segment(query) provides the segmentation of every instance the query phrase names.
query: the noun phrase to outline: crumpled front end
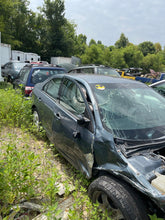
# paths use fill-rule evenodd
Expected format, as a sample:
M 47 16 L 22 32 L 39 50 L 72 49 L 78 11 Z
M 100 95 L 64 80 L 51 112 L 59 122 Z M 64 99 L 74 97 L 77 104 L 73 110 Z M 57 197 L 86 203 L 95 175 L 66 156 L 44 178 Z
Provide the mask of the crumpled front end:
M 93 168 L 99 171 L 107 172 L 111 175 L 113 175 L 120 179 L 121 179 L 133 186 L 136 190 L 143 194 L 149 200 L 150 200 L 159 208 L 165 213 L 165 153 L 165 149 L 163 145 L 155 145 L 150 148 L 148 146 L 133 152 L 129 151 L 129 153 L 123 150 L 124 145 L 120 146 L 120 144 L 116 144 L 108 133 L 104 132 L 104 134 L 98 136 L 98 138 L 95 143 L 94 151 L 97 164 L 98 165 Z

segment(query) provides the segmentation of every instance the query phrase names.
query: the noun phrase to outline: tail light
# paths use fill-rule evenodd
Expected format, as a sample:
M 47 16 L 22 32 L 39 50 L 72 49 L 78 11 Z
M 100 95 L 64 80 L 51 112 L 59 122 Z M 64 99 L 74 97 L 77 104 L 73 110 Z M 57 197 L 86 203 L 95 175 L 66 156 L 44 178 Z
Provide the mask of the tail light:
M 26 86 L 25 89 L 25 95 L 29 95 L 28 96 L 31 94 L 34 87 L 32 87 Z

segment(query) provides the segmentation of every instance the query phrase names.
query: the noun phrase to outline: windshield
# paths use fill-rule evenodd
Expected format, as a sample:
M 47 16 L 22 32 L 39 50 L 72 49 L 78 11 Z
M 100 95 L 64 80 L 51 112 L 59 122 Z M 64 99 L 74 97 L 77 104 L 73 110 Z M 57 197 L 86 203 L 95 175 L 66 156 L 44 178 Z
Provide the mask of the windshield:
M 106 67 L 98 67 L 98 74 L 102 74 L 100 75 L 104 74 L 102 75 L 107 75 L 115 77 L 120 77 L 120 74 L 114 69 Z
M 101 85 L 92 84 L 92 88 L 94 92 L 95 96 L 97 100 L 101 118 L 102 123 L 105 128 L 111 131 L 114 135 L 116 137 L 127 140 L 147 140 L 160 139 L 165 136 L 165 99 L 157 93 L 152 89 L 145 85 L 131 83 L 129 84 L 118 84 L 114 83 L 112 84 L 99 84 Z

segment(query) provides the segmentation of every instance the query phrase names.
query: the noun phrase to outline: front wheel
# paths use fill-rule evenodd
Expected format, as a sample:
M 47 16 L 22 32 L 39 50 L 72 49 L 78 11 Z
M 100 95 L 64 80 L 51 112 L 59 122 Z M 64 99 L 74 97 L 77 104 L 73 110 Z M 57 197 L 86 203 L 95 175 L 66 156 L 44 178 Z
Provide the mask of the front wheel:
M 145 207 L 142 200 L 139 197 L 133 190 L 133 189 L 126 184 L 121 182 L 113 177 L 101 176 L 92 182 L 89 187 L 88 192 L 91 199 L 94 203 L 98 202 L 99 203 L 99 207 L 107 213 L 109 217 L 110 217 L 114 220 L 145 220 L 149 219 L 145 210 Z

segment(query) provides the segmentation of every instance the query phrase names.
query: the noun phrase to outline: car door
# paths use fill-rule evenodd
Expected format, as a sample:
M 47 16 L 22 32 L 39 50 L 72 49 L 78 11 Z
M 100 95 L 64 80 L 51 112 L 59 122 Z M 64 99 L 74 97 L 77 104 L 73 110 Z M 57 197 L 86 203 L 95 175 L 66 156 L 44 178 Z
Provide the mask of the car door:
M 78 169 L 82 171 L 87 177 L 91 177 L 92 170 L 93 164 L 93 144 L 94 138 L 92 114 L 88 106 L 82 91 L 79 85 L 75 82 L 69 79 L 64 79 L 60 87 L 59 94 L 58 92 L 59 97 L 53 97 L 53 92 L 51 95 L 50 89 L 48 89 L 46 85 L 44 88 L 46 94 L 47 92 L 47 96 L 42 97 L 42 107 L 40 103 L 40 109 L 42 120 L 43 125 L 47 132 L 51 140 L 55 145 L 58 149 L 70 163 Z M 46 119 L 43 121 L 43 117 Z
M 92 115 L 85 99 L 85 94 L 84 96 L 82 90 L 78 83 L 69 79 L 65 78 L 60 89 L 60 101 L 55 111 L 52 130 L 53 129 L 55 141 L 59 140 L 58 141 L 58 148 L 64 155 L 76 168 L 80 170 L 84 173 L 90 178 L 93 165 L 93 139 L 94 141 L 93 124 Z M 62 135 L 58 135 L 59 131 Z
M 59 77 L 51 80 L 43 86 L 42 92 L 38 91 L 37 96 L 37 101 L 35 102 L 37 106 L 38 111 L 42 125 L 46 132 L 49 139 L 53 141 L 53 134 L 52 125 L 54 118 L 54 111 L 55 111 L 57 107 L 55 106 L 57 105 L 59 101 L 58 97 L 59 87 L 60 87 L 62 78 Z

